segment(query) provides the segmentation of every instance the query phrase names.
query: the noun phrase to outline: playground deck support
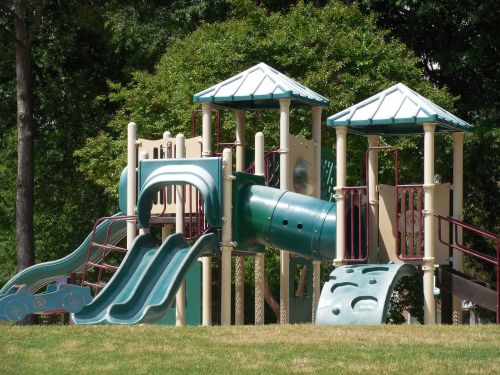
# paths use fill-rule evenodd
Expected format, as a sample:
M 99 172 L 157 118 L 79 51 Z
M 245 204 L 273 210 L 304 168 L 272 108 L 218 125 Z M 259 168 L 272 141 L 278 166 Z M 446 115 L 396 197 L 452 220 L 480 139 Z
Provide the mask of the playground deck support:
M 210 326 L 212 322 L 212 295 L 211 291 L 212 285 L 212 278 L 211 257 L 206 256 L 202 258 L 202 326 Z M 211 111 L 212 107 L 211 103 L 202 103 L 202 157 L 211 157 L 212 153 L 211 146 Z
M 280 189 L 285 190 L 289 189 L 288 183 L 289 173 L 289 119 L 290 99 L 279 99 L 280 107 Z M 289 252 L 281 250 L 280 253 L 280 324 L 289 324 Z
M 379 152 L 370 152 L 368 156 L 368 161 L 366 181 L 368 188 L 369 219 L 368 217 L 369 229 L 368 227 L 369 232 L 368 255 L 369 253 L 368 263 L 375 263 L 378 256 L 378 231 L 379 225 L 378 221 L 379 209 L 379 203 L 377 187 L 378 187 L 378 177 L 379 173 L 378 168 L 379 156 Z M 367 135 L 368 144 L 368 148 L 378 147 L 380 142 L 380 135 Z
M 185 206 L 182 202 L 185 202 L 185 186 L 179 184 L 176 188 L 176 201 L 179 202 L 176 206 L 176 233 L 184 234 L 185 230 L 185 216 L 184 212 Z M 186 281 L 184 279 L 176 295 L 176 326 L 184 326 L 185 324 L 186 282 Z M 186 153 L 185 138 L 183 134 L 177 134 L 176 139 L 176 153 L 175 158 L 182 159 L 186 157 Z
M 255 258 L 255 325 L 263 325 L 265 321 L 264 317 L 265 305 L 264 291 L 265 273 L 264 253 L 258 253 Z M 257 175 L 264 176 L 264 135 L 261 131 L 255 134 L 255 170 L 254 174 Z
M 136 144 L 137 134 L 137 124 L 131 121 L 128 125 L 127 159 L 128 170 L 127 179 L 127 216 L 131 216 L 135 215 L 135 210 L 137 190 L 137 178 L 135 173 L 137 166 Z M 136 236 L 136 222 L 130 219 L 127 223 L 127 249 L 131 248 L 132 243 Z
M 434 162 L 435 156 L 434 143 L 434 139 L 436 124 L 432 123 L 424 123 L 423 127 L 424 129 L 424 256 L 422 269 L 424 273 L 423 281 L 424 303 L 424 324 L 436 324 L 435 308 L 434 285 L 435 226 L 435 217 L 434 190 L 435 186 L 434 181 Z
M 147 151 L 142 151 L 139 154 L 139 156 L 138 160 L 140 164 L 140 161 L 149 159 L 149 155 Z M 139 231 L 139 235 L 142 235 L 146 233 L 149 233 L 149 228 L 140 228 Z M 126 249 L 130 249 L 130 247 L 129 247 Z
M 316 106 L 311 108 L 312 116 L 312 139 L 314 143 L 315 150 L 314 159 L 315 170 L 316 176 L 314 196 L 317 198 L 321 198 L 321 115 L 323 107 L 319 106 Z M 313 291 L 312 314 L 312 320 L 314 321 L 321 291 L 320 288 L 320 261 L 313 261 Z
M 244 259 L 243 255 L 235 258 L 235 325 L 244 325 L 244 282 L 245 280 Z M 235 110 L 236 120 L 236 135 L 235 139 L 236 161 L 236 172 L 244 172 L 245 168 L 245 120 L 246 110 Z
M 336 128 L 336 161 L 337 165 L 336 172 L 336 180 L 335 195 L 337 211 L 336 236 L 336 254 L 333 265 L 338 266 L 342 265 L 346 243 L 345 236 L 345 203 L 343 193 L 342 191 L 346 184 L 346 150 L 347 126 L 340 126 Z
M 232 180 L 234 177 L 232 174 L 232 153 L 231 149 L 227 148 L 223 150 L 223 159 L 222 163 L 223 173 L 223 207 L 222 234 L 221 255 L 222 259 L 221 270 L 221 325 L 231 325 L 231 259 L 233 246 L 232 237 Z
M 453 147 L 453 217 L 458 220 L 463 221 L 463 160 L 464 132 L 456 132 L 452 133 Z M 462 320 L 462 299 L 453 295 L 453 305 L 452 309 L 453 313 L 453 322 L 456 324 L 461 324 Z M 453 248 L 452 264 L 453 269 L 462 272 L 463 270 L 462 261 L 463 257 L 463 253 Z M 456 246 L 462 243 L 462 228 L 458 226 L 453 227 L 457 232 L 456 236 L 453 236 Z

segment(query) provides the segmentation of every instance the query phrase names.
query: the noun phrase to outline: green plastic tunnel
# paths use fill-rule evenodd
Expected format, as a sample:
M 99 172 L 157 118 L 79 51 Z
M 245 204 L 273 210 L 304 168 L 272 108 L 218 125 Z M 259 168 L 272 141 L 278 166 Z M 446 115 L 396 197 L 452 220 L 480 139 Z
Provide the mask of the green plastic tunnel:
M 247 185 L 241 192 L 238 198 L 240 230 L 247 240 L 270 247 L 286 250 L 306 258 L 312 258 L 316 260 L 332 260 L 335 254 L 336 234 L 336 208 L 334 203 L 291 192 L 258 185 Z

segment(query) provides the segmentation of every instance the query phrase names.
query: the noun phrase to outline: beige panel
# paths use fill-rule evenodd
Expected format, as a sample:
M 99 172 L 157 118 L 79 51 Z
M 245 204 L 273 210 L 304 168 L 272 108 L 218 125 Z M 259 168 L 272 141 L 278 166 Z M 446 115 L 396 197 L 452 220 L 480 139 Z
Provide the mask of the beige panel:
M 314 196 L 316 180 L 314 146 L 314 142 L 303 137 L 290 135 L 289 138 L 289 146 L 290 150 L 289 157 L 289 164 L 291 169 L 289 175 L 289 182 L 288 184 L 289 190 L 303 194 L 306 192 L 306 195 Z M 296 191 L 294 184 L 294 173 L 298 162 L 304 162 L 301 167 L 306 167 L 308 170 L 306 190 Z
M 396 227 L 395 212 L 395 188 L 394 186 L 379 184 L 378 188 L 379 192 L 379 257 L 382 263 L 386 263 L 390 261 L 393 261 L 397 263 L 402 263 L 395 255 L 395 231 Z
M 395 254 L 395 231 L 396 227 L 395 212 L 395 187 L 381 184 L 379 188 L 379 257 L 382 263 L 393 261 L 397 263 L 402 263 Z M 435 185 L 435 208 L 438 215 L 449 216 L 450 210 L 450 183 Z M 438 229 L 436 224 L 435 245 L 436 252 L 435 255 L 435 264 L 449 264 L 449 257 L 448 248 L 439 242 L 438 235 Z M 449 230 L 448 226 L 442 226 L 443 238 L 448 238 L 449 234 Z
M 154 140 L 138 139 L 140 143 L 138 149 L 139 154 L 144 151 L 148 152 L 149 159 L 159 158 L 162 153 L 160 150 L 163 150 L 164 158 L 174 158 L 176 153 L 175 151 L 176 137 L 163 138 L 165 139 Z M 202 154 L 202 142 L 201 137 L 194 137 L 185 140 L 186 148 L 186 158 L 201 158 Z M 190 195 L 189 193 L 189 187 L 187 187 L 186 197 L 185 212 L 196 211 L 196 191 L 193 187 Z M 174 194 L 175 190 L 173 187 L 167 187 L 167 204 L 164 213 L 167 214 L 175 214 Z M 151 213 L 154 214 L 159 214 L 163 212 L 164 208 L 163 204 L 154 204 Z

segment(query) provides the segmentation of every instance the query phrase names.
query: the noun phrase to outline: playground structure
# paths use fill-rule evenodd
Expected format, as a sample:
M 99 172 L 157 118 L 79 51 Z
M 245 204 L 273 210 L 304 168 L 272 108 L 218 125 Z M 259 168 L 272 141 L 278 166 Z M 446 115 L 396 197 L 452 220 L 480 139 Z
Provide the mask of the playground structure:
M 436 324 L 434 277 L 437 272 L 442 295 L 459 321 L 462 297 L 495 311 L 499 324 L 499 236 L 462 223 L 463 189 L 463 139 L 469 125 L 403 85 L 398 84 L 327 119 L 327 125 L 336 128 L 336 178 L 332 179 L 332 163 L 322 162 L 321 137 L 321 110 L 330 104 L 328 100 L 262 63 L 193 96 L 193 101 L 201 103 L 202 134 L 196 138 L 196 112 L 193 116 L 193 138 L 186 139 L 180 134 L 174 138 L 167 131 L 161 140 L 137 139 L 137 126 L 130 122 L 128 130 L 128 164 L 120 180 L 120 214 L 101 219 L 81 246 L 61 260 L 33 266 L 19 273 L 0 290 L 0 317 L 20 319 L 22 315 L 9 313 L 7 304 L 2 304 L 14 285 L 26 285 L 22 288 L 34 293 L 58 279 L 79 276 L 82 290 L 94 289 L 94 300 L 73 310 L 63 301 L 53 308 L 72 312 L 76 324 L 116 323 L 121 324 L 147 323 L 208 325 L 232 323 L 231 261 L 234 256 L 234 324 L 244 324 L 244 256 L 255 257 L 255 324 L 264 324 L 264 250 L 268 248 L 280 249 L 280 323 L 311 322 L 326 324 L 379 324 L 385 321 L 388 303 L 397 280 L 422 269 L 424 284 L 424 319 L 426 324 Z M 397 148 L 379 145 L 381 137 L 424 134 L 424 184 L 399 184 L 399 156 Z M 280 109 L 280 147 L 265 154 L 263 133 L 255 134 L 255 156 L 253 164 L 246 161 L 245 111 Z M 347 132 L 368 137 L 365 186 L 347 186 Z M 453 140 L 453 185 L 434 182 L 434 137 L 436 133 L 451 133 Z M 462 252 L 496 265 L 497 273 L 496 292 L 467 279 L 462 273 Z M 289 111 L 294 108 L 310 108 L 312 116 L 312 140 L 289 134 Z M 472 231 L 495 241 L 497 258 L 462 246 L 462 230 Z M 220 118 L 215 107 L 234 110 L 236 121 L 235 142 L 223 143 L 220 136 Z M 379 184 L 378 157 L 380 152 L 393 153 L 395 162 L 394 185 Z M 306 285 L 302 295 L 297 295 L 294 280 L 297 266 L 307 269 Z M 334 263 L 334 269 L 320 294 L 320 261 Z M 218 119 L 217 138 L 212 142 L 212 121 L 215 114 Z M 219 276 L 213 288 L 214 263 Z M 26 302 L 26 312 L 38 312 Z M 126 247 L 119 246 L 126 235 Z M 155 237 L 160 231 L 161 246 Z M 233 151 L 235 155 L 235 169 L 233 173 Z M 450 189 L 453 197 L 450 210 Z

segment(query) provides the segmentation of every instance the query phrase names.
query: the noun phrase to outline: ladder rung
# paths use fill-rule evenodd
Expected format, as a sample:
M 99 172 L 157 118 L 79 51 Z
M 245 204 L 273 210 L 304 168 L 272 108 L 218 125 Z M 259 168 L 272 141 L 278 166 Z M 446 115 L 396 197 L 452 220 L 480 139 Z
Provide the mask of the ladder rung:
M 81 283 L 82 287 L 84 285 L 94 287 L 101 289 L 105 287 L 104 286 L 107 284 L 101 283 L 94 283 L 86 281 L 82 281 Z
M 92 262 L 88 262 L 86 263 L 94 267 L 103 269 L 107 270 L 111 270 L 116 271 L 118 267 L 116 266 L 105 263 L 100 264 Z
M 120 252 L 125 253 L 127 252 L 127 249 L 120 247 L 108 244 L 101 244 L 94 242 L 93 241 L 91 247 L 97 247 L 105 249 L 112 251 Z

